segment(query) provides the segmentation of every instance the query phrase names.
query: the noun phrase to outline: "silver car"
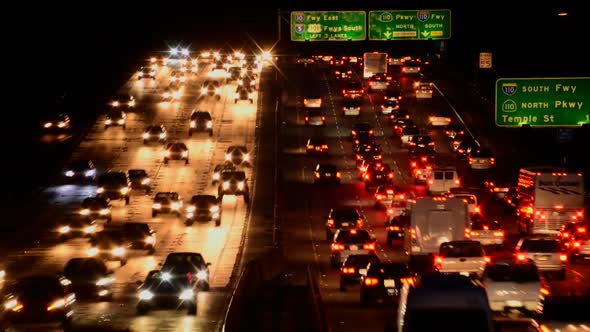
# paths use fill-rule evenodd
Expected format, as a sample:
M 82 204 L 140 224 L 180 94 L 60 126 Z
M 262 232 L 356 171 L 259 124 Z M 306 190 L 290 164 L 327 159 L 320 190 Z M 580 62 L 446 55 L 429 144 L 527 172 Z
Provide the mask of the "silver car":
M 567 253 L 562 252 L 558 239 L 550 237 L 542 237 L 526 237 L 521 239 L 518 243 L 515 249 L 517 259 L 521 261 L 525 261 L 529 259 L 533 260 L 541 272 L 556 273 L 559 280 L 565 280 L 566 274 Z

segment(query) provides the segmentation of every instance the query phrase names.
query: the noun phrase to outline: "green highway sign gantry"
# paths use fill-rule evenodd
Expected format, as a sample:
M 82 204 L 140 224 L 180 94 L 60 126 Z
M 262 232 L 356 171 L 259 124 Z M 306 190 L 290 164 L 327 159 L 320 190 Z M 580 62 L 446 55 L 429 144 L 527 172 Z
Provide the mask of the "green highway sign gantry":
M 291 41 L 357 41 L 366 39 L 366 11 L 295 11 L 291 13 Z
M 451 11 L 447 9 L 438 9 L 436 10 L 391 10 L 369 11 L 369 40 L 430 40 L 447 39 L 451 38 Z
M 495 102 L 496 125 L 503 127 L 519 127 L 525 125 L 532 127 L 577 127 L 590 123 L 590 77 L 568 77 L 564 78 L 501 78 L 496 81 Z

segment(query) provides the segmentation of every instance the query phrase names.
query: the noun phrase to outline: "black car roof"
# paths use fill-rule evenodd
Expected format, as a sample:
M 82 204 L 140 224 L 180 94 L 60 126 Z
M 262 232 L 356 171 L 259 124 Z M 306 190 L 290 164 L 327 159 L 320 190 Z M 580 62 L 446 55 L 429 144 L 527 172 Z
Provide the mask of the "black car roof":
M 352 128 L 358 130 L 367 130 L 372 129 L 372 125 L 368 123 L 357 123 L 353 124 Z
M 211 114 L 207 111 L 194 111 L 191 115 L 191 119 L 200 118 L 212 119 L 211 118 Z

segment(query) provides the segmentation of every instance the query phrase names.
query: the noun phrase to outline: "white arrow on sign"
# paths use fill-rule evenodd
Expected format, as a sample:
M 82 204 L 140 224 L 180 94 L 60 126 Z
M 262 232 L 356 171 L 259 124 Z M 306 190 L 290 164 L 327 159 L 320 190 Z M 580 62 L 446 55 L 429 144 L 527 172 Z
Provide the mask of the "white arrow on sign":
M 429 33 L 428 31 L 423 31 L 421 32 L 422 36 L 427 37 Z
M 383 33 L 386 38 L 389 38 L 391 36 L 391 32 L 385 32 Z

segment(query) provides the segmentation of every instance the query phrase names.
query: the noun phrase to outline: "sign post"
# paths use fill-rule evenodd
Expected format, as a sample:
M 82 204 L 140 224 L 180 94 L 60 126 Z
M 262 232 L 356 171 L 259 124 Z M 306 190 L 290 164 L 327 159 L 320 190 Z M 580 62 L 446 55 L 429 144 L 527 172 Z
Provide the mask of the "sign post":
M 291 41 L 357 41 L 366 39 L 366 15 L 365 11 L 295 11 L 291 13 Z
M 432 40 L 447 39 L 451 38 L 451 11 L 447 9 L 441 9 L 437 10 L 391 10 L 369 11 L 369 40 Z
M 495 102 L 496 125 L 503 127 L 519 127 L 525 125 L 532 127 L 577 127 L 590 124 L 590 77 L 581 77 L 577 78 L 501 78 L 496 81 Z

